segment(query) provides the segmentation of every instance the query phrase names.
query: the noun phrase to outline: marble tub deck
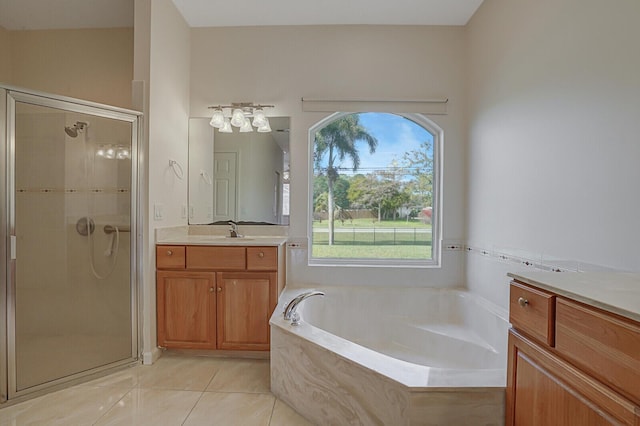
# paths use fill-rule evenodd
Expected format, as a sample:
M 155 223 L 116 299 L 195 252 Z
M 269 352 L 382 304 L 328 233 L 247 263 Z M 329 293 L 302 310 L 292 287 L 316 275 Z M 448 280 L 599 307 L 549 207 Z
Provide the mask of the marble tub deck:
M 391 425 L 395 426 L 412 425 L 484 425 L 504 425 L 505 386 L 487 387 L 446 387 L 446 374 L 435 379 L 441 386 L 410 387 L 389 378 L 374 369 L 367 368 L 340 355 L 338 348 L 327 348 L 304 340 L 292 333 L 276 326 L 271 327 L 271 391 L 279 398 L 317 424 L 346 425 Z M 426 383 L 429 377 L 406 377 L 412 381 Z M 453 378 L 453 382 L 464 380 L 464 372 Z

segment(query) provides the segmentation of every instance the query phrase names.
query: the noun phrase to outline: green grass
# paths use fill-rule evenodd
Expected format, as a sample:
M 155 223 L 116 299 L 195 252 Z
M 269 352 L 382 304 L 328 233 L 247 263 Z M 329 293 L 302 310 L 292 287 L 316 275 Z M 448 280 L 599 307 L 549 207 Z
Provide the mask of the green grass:
M 431 230 L 431 225 L 415 221 L 408 222 L 405 220 L 374 222 L 370 219 L 356 219 L 352 221 L 347 221 L 343 224 L 339 221 L 335 221 L 334 245 L 328 246 L 329 233 L 327 220 L 320 223 L 314 221 L 312 239 L 313 243 L 312 256 L 316 258 L 363 258 L 396 259 L 427 259 L 431 258 L 432 233 L 424 231 Z M 402 232 L 406 229 L 410 232 Z
M 401 232 L 394 233 L 392 229 L 378 230 L 374 232 L 334 232 L 334 245 L 349 245 L 353 246 L 364 245 L 403 245 L 430 246 L 432 237 L 431 233 L 399 233 Z M 313 241 L 314 245 L 327 245 L 329 238 L 329 232 L 313 232 Z
M 313 258 L 361 258 L 394 259 L 431 259 L 431 246 L 368 246 L 362 245 L 358 246 L 348 245 L 314 245 L 312 251 Z

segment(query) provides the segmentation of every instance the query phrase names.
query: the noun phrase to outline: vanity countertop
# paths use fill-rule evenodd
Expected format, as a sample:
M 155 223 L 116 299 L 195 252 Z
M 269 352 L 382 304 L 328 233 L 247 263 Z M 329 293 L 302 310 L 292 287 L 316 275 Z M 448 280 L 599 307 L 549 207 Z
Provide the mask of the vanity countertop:
M 545 289 L 557 294 L 622 316 L 640 322 L 640 273 L 591 272 L 521 272 L 519 273 L 508 273 L 509 276 L 521 282 Z
M 248 236 L 240 238 L 228 238 L 223 235 L 188 235 L 184 235 L 167 237 L 163 238 L 157 238 L 156 243 L 160 245 L 204 245 L 227 246 L 278 246 L 285 244 L 287 240 L 287 237 L 277 236 Z

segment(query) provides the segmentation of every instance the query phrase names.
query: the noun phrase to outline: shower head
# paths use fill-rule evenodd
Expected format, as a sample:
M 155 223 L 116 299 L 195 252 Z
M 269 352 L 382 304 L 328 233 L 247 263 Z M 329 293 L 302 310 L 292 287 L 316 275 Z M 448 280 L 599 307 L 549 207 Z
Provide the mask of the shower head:
M 77 137 L 78 134 L 76 126 L 74 125 L 73 127 L 67 126 L 65 127 L 65 131 L 67 135 L 73 138 Z
M 65 129 L 64 129 L 67 135 L 73 138 L 77 137 L 79 132 L 83 132 L 88 126 L 88 124 L 89 123 L 79 121 L 72 125 L 74 126 L 66 126 Z

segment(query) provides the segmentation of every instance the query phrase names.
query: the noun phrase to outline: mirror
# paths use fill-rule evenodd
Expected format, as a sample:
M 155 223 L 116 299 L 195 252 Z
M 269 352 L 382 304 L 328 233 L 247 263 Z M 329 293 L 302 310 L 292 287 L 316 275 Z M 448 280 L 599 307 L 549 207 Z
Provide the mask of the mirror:
M 289 225 L 289 117 L 269 117 L 272 132 L 266 133 L 251 132 L 240 133 L 237 128 L 233 128 L 233 133 L 221 133 L 209 125 L 210 118 L 191 118 L 189 122 L 189 179 L 188 183 L 189 195 L 189 224 L 226 224 L 229 219 L 244 224 L 268 224 Z

